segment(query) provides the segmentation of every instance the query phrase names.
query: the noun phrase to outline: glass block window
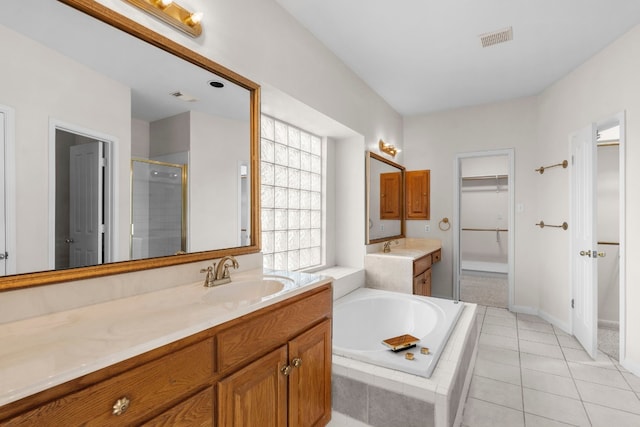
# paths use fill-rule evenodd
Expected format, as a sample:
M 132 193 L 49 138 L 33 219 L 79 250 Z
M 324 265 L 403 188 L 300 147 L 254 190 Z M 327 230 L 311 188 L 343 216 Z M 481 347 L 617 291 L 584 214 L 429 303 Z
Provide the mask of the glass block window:
M 322 180 L 322 139 L 317 136 L 278 120 L 262 115 L 261 120 L 261 212 L 263 264 L 265 268 L 294 271 L 320 265 L 322 261 Z

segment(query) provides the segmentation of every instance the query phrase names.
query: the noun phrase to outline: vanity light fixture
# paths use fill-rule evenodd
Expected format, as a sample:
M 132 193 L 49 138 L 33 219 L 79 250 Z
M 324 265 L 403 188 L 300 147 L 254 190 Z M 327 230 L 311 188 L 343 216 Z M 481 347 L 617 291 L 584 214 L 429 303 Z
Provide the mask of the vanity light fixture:
M 393 145 L 385 143 L 381 138 L 379 141 L 379 149 L 383 152 L 390 155 L 390 156 L 395 157 L 396 155 L 400 150 L 398 149 Z
M 202 31 L 201 23 L 203 16 L 203 12 L 191 12 L 178 4 L 172 0 L 123 0 L 150 14 L 166 23 L 191 36 L 196 37 L 200 35 Z

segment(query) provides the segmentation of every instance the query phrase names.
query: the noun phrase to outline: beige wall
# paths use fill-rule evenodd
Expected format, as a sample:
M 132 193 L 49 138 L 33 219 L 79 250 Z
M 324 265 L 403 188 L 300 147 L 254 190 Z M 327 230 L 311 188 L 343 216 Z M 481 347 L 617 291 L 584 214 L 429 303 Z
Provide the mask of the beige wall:
M 627 254 L 620 262 L 637 259 L 640 254 L 640 224 L 632 219 L 640 217 L 640 193 L 635 191 L 634 183 L 640 182 L 640 169 L 633 166 L 640 161 L 640 52 L 640 27 L 639 25 L 558 82 L 535 97 L 406 118 L 405 123 L 405 164 L 408 169 L 427 168 L 432 169 L 432 231 L 427 236 L 443 239 L 443 265 L 434 269 L 434 293 L 445 294 L 450 292 L 452 273 L 451 259 L 452 233 L 438 231 L 437 222 L 443 217 L 452 217 L 453 201 L 453 160 L 456 153 L 514 147 L 516 176 L 515 202 L 524 205 L 524 211 L 516 214 L 515 305 L 521 308 L 537 310 L 545 317 L 565 329 L 570 328 L 570 298 L 569 255 L 570 234 L 553 229 L 541 230 L 533 225 L 540 220 L 559 224 L 570 219 L 569 192 L 570 175 L 568 170 L 552 169 L 542 175 L 533 172 L 535 168 L 570 159 L 569 134 L 594 122 L 605 120 L 622 111 L 626 111 L 626 230 Z M 640 311 L 632 309 L 640 303 L 640 264 L 629 262 L 626 266 L 626 355 L 621 356 L 626 367 L 640 374 Z M 408 222 L 408 236 L 424 237 L 423 222 Z
M 51 120 L 116 138 L 118 164 L 122 166 L 116 174 L 119 195 L 129 195 L 129 168 L 131 129 L 130 106 L 130 92 L 128 88 L 6 28 L 0 26 L 0 47 L 3 57 L 0 85 L 0 104 L 15 108 L 16 238 L 17 249 L 15 255 L 17 273 L 49 270 L 49 208 L 49 137 Z M 129 198 L 123 197 L 117 208 L 119 226 L 118 235 L 118 260 L 128 257 Z
M 626 111 L 626 176 L 627 190 L 625 198 L 626 206 L 626 237 L 627 247 L 626 260 L 636 260 L 640 255 L 640 223 L 634 219 L 640 217 L 640 194 L 633 186 L 640 181 L 640 168 L 634 167 L 640 160 L 640 57 L 640 26 L 637 26 L 583 65 L 545 91 L 540 97 L 539 109 L 540 159 L 542 163 L 569 156 L 568 134 L 593 122 L 604 120 L 619 112 Z M 567 323 L 570 318 L 570 288 L 568 280 L 569 240 L 553 234 L 546 234 L 545 239 L 538 242 L 539 248 L 550 248 L 545 257 L 545 268 L 542 272 L 540 290 L 540 309 Z M 633 365 L 636 373 L 640 372 L 640 311 L 633 308 L 640 304 L 640 264 L 629 261 L 626 266 L 626 333 L 627 353 L 621 357 L 629 366 Z M 537 189 L 540 205 L 545 207 L 548 212 L 558 218 L 569 218 L 568 173 L 564 182 L 545 180 L 540 182 Z
M 515 306 L 538 307 L 536 252 L 528 242 L 533 241 L 536 230 L 532 226 L 536 221 L 536 207 L 535 176 L 532 172 L 536 165 L 536 98 L 524 98 L 484 106 L 472 107 L 426 115 L 405 118 L 404 164 L 408 170 L 431 169 L 431 221 L 407 221 L 407 236 L 417 238 L 424 237 L 441 239 L 443 248 L 442 263 L 433 267 L 432 291 L 436 296 L 451 297 L 453 293 L 452 283 L 453 269 L 452 259 L 453 231 L 441 231 L 438 227 L 439 221 L 445 217 L 453 220 L 454 157 L 459 153 L 515 148 L 515 203 L 523 203 L 525 210 L 515 215 Z M 423 226 L 427 223 L 431 225 L 431 231 L 426 233 Z

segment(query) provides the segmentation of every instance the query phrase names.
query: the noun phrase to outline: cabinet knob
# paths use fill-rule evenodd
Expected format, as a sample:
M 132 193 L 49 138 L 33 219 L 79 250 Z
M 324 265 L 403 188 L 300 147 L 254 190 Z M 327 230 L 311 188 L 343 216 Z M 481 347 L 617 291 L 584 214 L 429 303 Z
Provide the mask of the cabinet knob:
M 286 365 L 281 368 L 281 371 L 284 376 L 286 376 L 290 375 L 292 369 L 291 365 Z
M 301 366 L 302 362 L 301 358 L 294 358 L 292 361 L 292 363 L 293 367 L 297 368 Z
M 129 398 L 125 397 L 122 397 L 116 401 L 112 408 L 113 409 L 112 414 L 118 416 L 119 416 L 125 413 L 129 407 L 131 402 Z

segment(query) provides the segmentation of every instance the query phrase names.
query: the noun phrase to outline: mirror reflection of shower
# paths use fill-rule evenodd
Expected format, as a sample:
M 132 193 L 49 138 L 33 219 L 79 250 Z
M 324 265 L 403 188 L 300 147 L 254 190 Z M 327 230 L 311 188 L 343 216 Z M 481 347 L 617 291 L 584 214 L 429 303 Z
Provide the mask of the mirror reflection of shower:
M 131 259 L 140 259 L 172 255 L 186 250 L 186 210 L 187 180 L 186 165 L 161 162 L 143 159 L 132 159 L 132 219 L 130 247 L 131 251 Z

